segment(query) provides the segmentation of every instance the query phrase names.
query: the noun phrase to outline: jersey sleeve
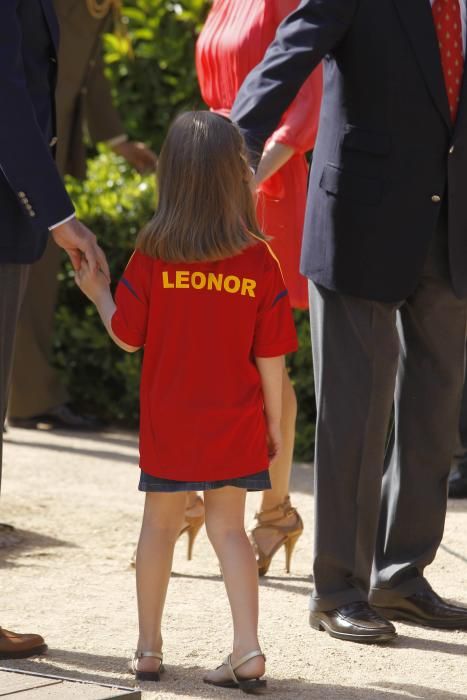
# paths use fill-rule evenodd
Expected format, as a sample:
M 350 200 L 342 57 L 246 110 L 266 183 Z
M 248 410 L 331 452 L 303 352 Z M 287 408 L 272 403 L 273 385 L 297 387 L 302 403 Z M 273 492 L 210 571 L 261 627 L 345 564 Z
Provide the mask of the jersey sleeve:
M 255 330 L 255 335 L 253 345 L 253 352 L 256 357 L 274 357 L 297 351 L 298 346 L 297 337 L 287 289 L 285 285 L 280 267 L 272 252 L 268 252 L 266 264 L 262 281 Z
M 123 342 L 134 347 L 142 347 L 146 341 L 149 311 L 152 270 L 152 260 L 136 251 L 131 258 L 118 284 L 115 296 L 116 310 L 111 321 L 112 330 L 116 337 Z

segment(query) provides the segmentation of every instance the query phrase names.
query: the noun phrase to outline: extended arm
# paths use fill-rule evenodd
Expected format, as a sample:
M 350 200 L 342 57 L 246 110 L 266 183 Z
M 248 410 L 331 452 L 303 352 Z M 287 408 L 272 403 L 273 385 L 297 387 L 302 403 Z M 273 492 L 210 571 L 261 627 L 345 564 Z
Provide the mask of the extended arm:
M 116 311 L 116 306 L 111 293 L 109 284 L 103 273 L 99 271 L 91 271 L 87 263 L 83 262 L 79 271 L 75 272 L 75 279 L 77 284 L 81 290 L 95 305 L 102 321 L 109 335 L 116 344 L 124 350 L 131 353 L 137 351 L 139 347 L 126 344 L 115 335 L 112 328 L 111 323 L 112 318 Z
M 232 111 L 232 119 L 238 123 L 244 135 L 253 158 L 257 161 L 263 150 L 266 140 L 276 129 L 283 115 L 310 74 L 316 67 L 324 56 L 335 48 L 350 26 L 357 5 L 359 0 L 303 0 L 298 8 L 287 17 L 279 28 L 275 39 L 269 48 L 263 60 L 249 75 L 244 82 L 239 92 Z
M 157 157 L 144 143 L 130 141 L 126 136 L 124 127 L 113 101 L 110 84 L 105 74 L 105 69 L 101 51 L 99 51 L 87 84 L 86 105 L 86 119 L 91 138 L 95 142 L 107 142 L 114 152 L 123 157 L 140 173 L 151 172 L 155 170 L 157 163 Z

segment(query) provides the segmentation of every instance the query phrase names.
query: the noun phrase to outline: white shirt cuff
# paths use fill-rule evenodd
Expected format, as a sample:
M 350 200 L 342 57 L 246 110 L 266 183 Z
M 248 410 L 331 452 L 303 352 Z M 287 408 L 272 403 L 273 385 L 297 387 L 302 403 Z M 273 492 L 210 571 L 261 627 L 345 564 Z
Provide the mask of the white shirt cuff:
M 110 148 L 120 145 L 127 142 L 128 141 L 128 137 L 125 133 L 120 135 L 106 141 L 106 145 Z
M 69 216 L 61 221 L 49 226 L 49 231 L 51 231 L 57 227 L 61 225 L 70 221 L 76 217 L 76 214 L 74 213 Z

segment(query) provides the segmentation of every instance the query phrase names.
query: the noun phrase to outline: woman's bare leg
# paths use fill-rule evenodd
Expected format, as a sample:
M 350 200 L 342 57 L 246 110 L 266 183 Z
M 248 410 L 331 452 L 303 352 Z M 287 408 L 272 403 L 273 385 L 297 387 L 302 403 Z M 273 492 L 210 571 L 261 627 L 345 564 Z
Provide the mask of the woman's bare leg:
M 297 410 L 297 401 L 295 391 L 286 368 L 283 381 L 282 408 L 282 448 L 280 453 L 269 467 L 272 489 L 263 491 L 260 510 L 262 514 L 261 522 L 265 523 L 269 519 L 286 526 L 294 522 L 296 516 L 292 515 L 280 518 L 280 514 L 275 509 L 283 503 L 289 495 L 290 487 L 290 481 L 293 459 Z M 266 553 L 271 551 L 278 539 L 277 532 L 272 529 L 264 528 L 255 532 L 255 540 L 259 548 Z

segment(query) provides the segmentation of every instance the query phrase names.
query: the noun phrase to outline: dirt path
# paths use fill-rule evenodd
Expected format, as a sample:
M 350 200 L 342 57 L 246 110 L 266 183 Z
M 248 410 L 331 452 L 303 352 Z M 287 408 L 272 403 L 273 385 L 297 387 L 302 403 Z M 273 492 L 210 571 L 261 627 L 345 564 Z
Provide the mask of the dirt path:
M 128 565 L 138 534 L 143 498 L 137 491 L 137 452 L 134 434 L 89 435 L 82 438 L 65 434 L 10 430 L 6 445 L 1 520 L 15 524 L 23 538 L 23 545 L 0 549 L 1 625 L 22 631 L 38 631 L 45 635 L 50 648 L 47 658 L 1 663 L 29 670 L 126 685 L 133 685 L 125 670 L 136 639 L 134 572 Z M 293 499 L 305 519 L 306 533 L 298 543 L 291 576 L 284 574 L 282 552 L 274 562 L 270 575 L 261 583 L 261 636 L 267 657 L 270 694 L 278 698 L 321 700 L 392 700 L 398 698 L 432 698 L 436 700 L 457 700 L 467 697 L 467 633 L 429 630 L 398 624 L 399 639 L 389 647 L 367 647 L 339 642 L 309 629 L 307 618 L 307 600 L 311 584 L 312 471 L 309 465 L 296 465 L 293 484 Z M 230 645 L 229 613 L 216 561 L 203 530 L 196 543 L 193 562 L 186 561 L 186 541 L 178 542 L 165 622 L 165 656 L 168 673 L 158 688 L 145 684 L 143 698 L 238 698 L 235 692 L 208 688 L 202 684 L 203 670 L 219 663 Z M 428 573 L 432 586 L 447 597 L 467 604 L 467 500 L 450 504 L 444 541 L 436 561 Z M 258 496 L 249 496 L 249 519 L 253 513 Z

